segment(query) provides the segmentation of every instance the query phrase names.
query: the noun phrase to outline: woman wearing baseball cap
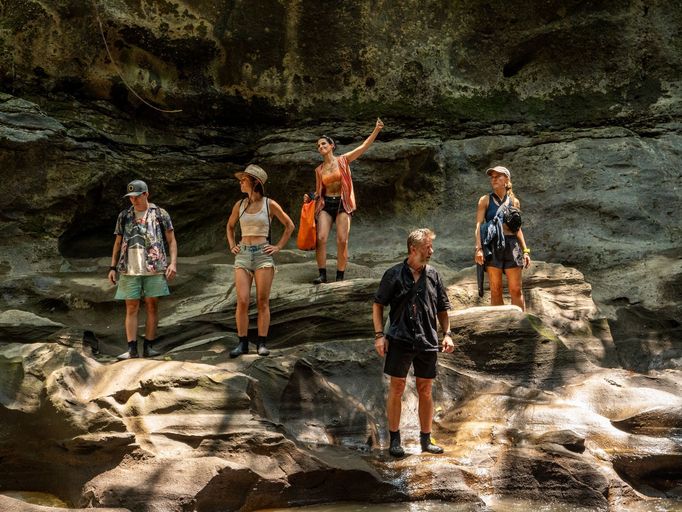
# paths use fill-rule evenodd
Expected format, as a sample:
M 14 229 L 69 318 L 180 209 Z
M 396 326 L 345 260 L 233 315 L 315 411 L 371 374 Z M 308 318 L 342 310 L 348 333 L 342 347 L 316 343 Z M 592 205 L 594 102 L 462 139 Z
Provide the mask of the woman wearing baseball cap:
M 231 358 L 249 353 L 248 327 L 249 323 L 248 312 L 251 286 L 254 280 L 256 285 L 257 305 L 257 321 L 258 335 L 256 343 L 258 355 L 265 356 L 269 354 L 266 344 L 270 321 L 269 297 L 274 275 L 275 266 L 273 256 L 284 247 L 294 230 L 294 224 L 278 203 L 265 196 L 264 187 L 267 180 L 267 174 L 261 167 L 251 164 L 243 171 L 234 174 L 239 181 L 241 191 L 248 196 L 236 203 L 233 208 L 226 227 L 227 242 L 231 252 L 235 255 L 234 276 L 237 295 L 236 320 L 239 343 L 230 353 Z M 284 225 L 284 231 L 278 243 L 272 246 L 270 239 L 270 224 L 274 216 Z M 235 227 L 239 223 L 241 231 L 241 239 L 238 244 L 235 240 Z
M 491 305 L 503 305 L 503 292 L 502 275 L 506 274 L 512 304 L 516 305 L 525 311 L 525 306 L 522 290 L 522 269 L 527 267 L 531 264 L 530 250 L 526 244 L 522 229 L 518 226 L 515 232 L 506 222 L 502 224 L 502 232 L 504 240 L 504 247 L 498 250 L 484 251 L 483 242 L 485 236 L 481 236 L 481 227 L 484 227 L 483 231 L 488 233 L 487 227 L 496 217 L 503 218 L 497 214 L 499 209 L 512 206 L 520 210 L 520 201 L 514 194 L 512 189 L 511 174 L 507 168 L 502 166 L 496 166 L 485 170 L 490 180 L 492 192 L 481 197 L 478 202 L 477 208 L 475 238 L 475 262 L 479 265 L 484 265 L 487 272 L 490 285 L 491 297 Z

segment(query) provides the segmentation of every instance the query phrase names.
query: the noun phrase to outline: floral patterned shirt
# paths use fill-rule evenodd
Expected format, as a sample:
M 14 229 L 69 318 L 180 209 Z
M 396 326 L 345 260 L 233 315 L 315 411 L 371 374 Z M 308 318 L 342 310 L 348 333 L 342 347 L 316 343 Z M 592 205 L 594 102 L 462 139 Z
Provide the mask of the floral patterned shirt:
M 135 212 L 133 206 L 121 212 L 117 219 L 114 235 L 122 235 L 122 240 L 117 268 L 120 273 L 125 274 L 133 273 L 133 275 L 159 273 L 165 271 L 168 264 L 168 257 L 165 239 L 165 232 L 174 229 L 168 212 L 152 203 L 149 203 L 148 210 L 143 217 L 136 219 Z M 131 249 L 141 250 L 143 254 L 143 269 L 130 269 L 129 254 Z

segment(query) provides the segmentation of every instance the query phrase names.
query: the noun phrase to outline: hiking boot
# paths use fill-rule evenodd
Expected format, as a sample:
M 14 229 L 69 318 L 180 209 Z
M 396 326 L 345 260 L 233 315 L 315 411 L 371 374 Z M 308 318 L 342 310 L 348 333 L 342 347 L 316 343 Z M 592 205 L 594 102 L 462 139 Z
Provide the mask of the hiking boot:
M 319 270 L 318 268 L 319 274 L 320 275 L 311 282 L 316 285 L 324 283 L 327 283 L 327 275 L 326 268 L 320 268 Z
M 249 350 L 248 345 L 248 338 L 244 337 L 243 340 L 241 336 L 239 343 L 234 349 L 229 352 L 230 358 L 235 358 L 240 356 L 244 354 L 248 354 Z
M 266 343 L 261 343 L 257 345 L 257 352 L 259 356 L 268 356 L 270 353 L 269 348 L 268 350 L 265 344 Z
M 421 448 L 422 452 L 425 452 L 435 454 L 442 454 L 444 451 L 442 447 L 433 444 L 433 440 L 431 437 L 431 433 L 420 433 L 420 440 Z
M 403 457 L 405 456 L 405 452 L 401 445 L 391 445 L 389 449 L 389 454 L 394 457 L 399 458 Z
M 394 457 L 399 458 L 405 456 L 405 452 L 401 445 L 400 431 L 393 432 L 389 431 L 390 438 L 389 454 Z
M 143 343 L 143 357 L 146 358 L 151 357 L 155 357 L 161 355 L 161 352 L 158 351 L 152 348 L 153 341 L 147 340 L 145 339 Z

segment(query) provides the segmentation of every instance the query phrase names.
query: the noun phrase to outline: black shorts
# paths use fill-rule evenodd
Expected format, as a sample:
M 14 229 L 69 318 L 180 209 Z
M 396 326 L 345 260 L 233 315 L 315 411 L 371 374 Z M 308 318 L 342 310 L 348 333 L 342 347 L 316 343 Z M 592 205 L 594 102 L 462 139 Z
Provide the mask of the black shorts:
M 414 373 L 415 377 L 427 379 L 432 379 L 436 377 L 437 355 L 438 351 L 417 351 L 406 345 L 400 342 L 389 340 L 388 351 L 385 357 L 384 373 L 392 377 L 405 378 L 408 374 L 411 365 L 414 365 Z
M 345 213 L 342 202 L 341 196 L 325 196 L 324 198 L 325 204 L 321 211 L 327 212 L 331 217 L 333 222 L 335 221 L 338 214 L 341 213 Z
M 512 268 L 518 267 L 523 268 L 524 264 L 524 257 L 517 237 L 512 235 L 505 235 L 505 248 L 502 254 L 496 257 L 494 253 L 490 260 L 486 261 L 486 266 L 490 266 L 501 269 Z

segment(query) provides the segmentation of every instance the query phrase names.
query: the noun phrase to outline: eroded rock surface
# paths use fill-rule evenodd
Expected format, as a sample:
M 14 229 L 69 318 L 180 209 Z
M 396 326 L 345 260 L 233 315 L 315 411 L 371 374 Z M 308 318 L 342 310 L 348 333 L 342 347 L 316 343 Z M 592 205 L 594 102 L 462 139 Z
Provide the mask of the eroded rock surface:
M 679 498 L 682 406 L 678 367 L 638 374 L 613 366 L 613 346 L 607 324 L 591 300 L 590 288 L 577 270 L 537 262 L 527 278 L 528 313 L 511 306 L 492 308 L 478 305 L 473 269 L 455 272 L 441 266 L 455 309 L 450 315 L 458 346 L 454 353 L 439 355 L 439 375 L 434 390 L 436 409 L 434 438 L 447 449 L 444 456 L 420 455 L 418 447 L 417 396 L 411 383 L 404 399 L 402 431 L 409 457 L 395 461 L 386 454 L 385 382 L 379 359 L 366 333 L 370 320 L 370 306 L 382 267 L 353 267 L 356 279 L 316 287 L 305 282 L 305 263 L 281 264 L 273 291 L 273 354 L 265 359 L 252 353 L 234 360 L 227 355 L 236 338 L 224 330 L 233 323 L 234 292 L 216 293 L 230 266 L 218 258 L 203 260 L 196 271 L 205 277 L 196 290 L 194 309 L 181 296 L 168 298 L 160 345 L 165 354 L 157 359 L 110 362 L 121 346 L 106 331 L 115 327 L 105 301 L 91 310 L 102 315 L 89 337 L 72 329 L 57 332 L 50 341 L 1 345 L 3 460 L 2 488 L 50 491 L 79 506 L 119 507 L 133 511 L 244 510 L 343 500 L 382 501 L 435 499 L 465 503 L 485 511 L 481 496 L 570 503 L 598 510 L 617 510 L 650 498 Z M 76 298 L 85 291 L 76 285 L 71 292 Z

